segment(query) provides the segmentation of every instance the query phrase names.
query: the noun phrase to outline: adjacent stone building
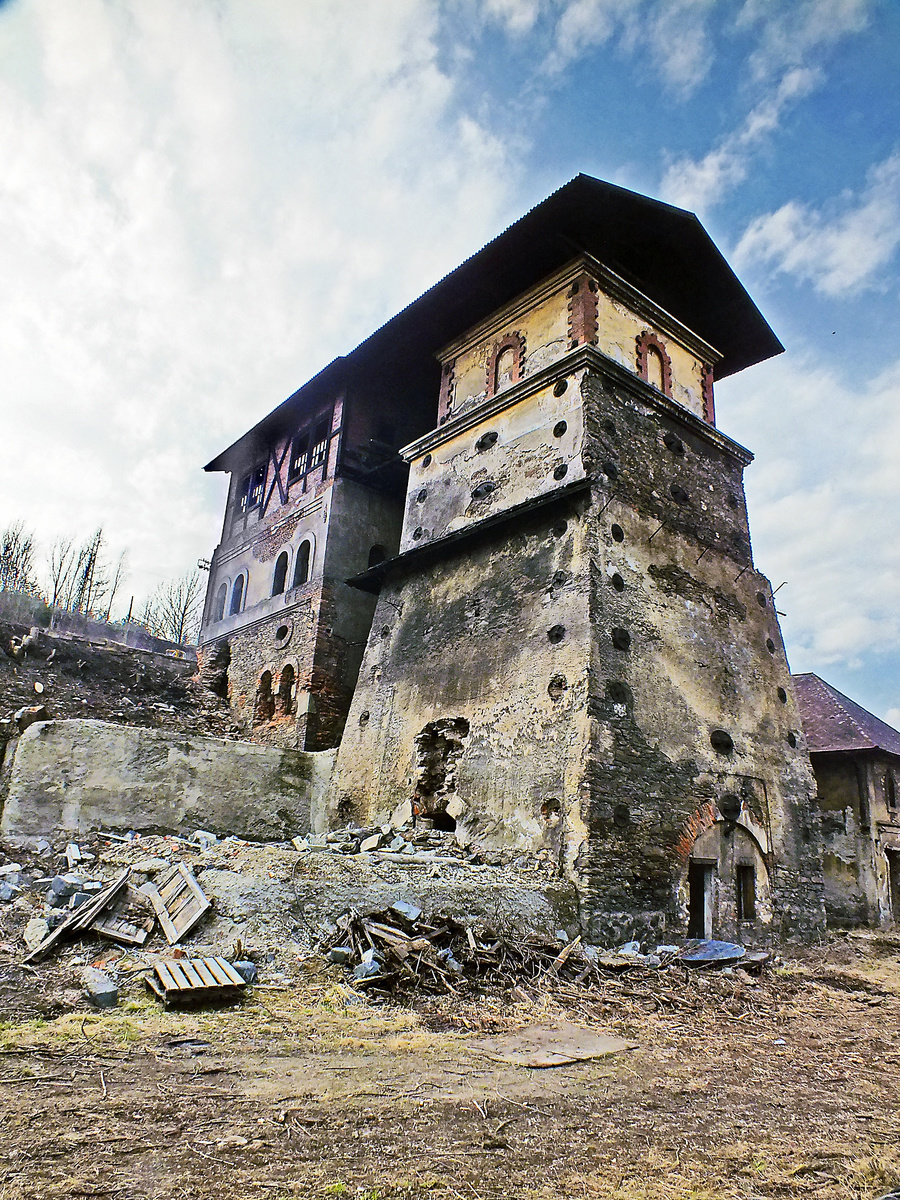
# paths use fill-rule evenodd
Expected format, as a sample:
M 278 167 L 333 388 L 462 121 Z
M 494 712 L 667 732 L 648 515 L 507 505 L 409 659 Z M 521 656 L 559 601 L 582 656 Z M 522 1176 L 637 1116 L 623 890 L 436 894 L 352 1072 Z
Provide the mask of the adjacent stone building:
M 365 822 L 413 813 L 467 836 L 551 860 L 579 885 L 585 933 L 602 942 L 647 930 L 762 939 L 771 932 L 808 933 L 823 925 L 821 861 L 814 786 L 768 581 L 754 569 L 741 475 L 752 456 L 715 426 L 713 382 L 781 351 L 776 338 L 694 215 L 581 175 L 529 213 L 347 356 L 337 361 L 208 466 L 233 473 L 223 539 L 213 559 L 202 638 L 207 656 L 227 664 L 233 705 L 259 738 L 316 748 L 340 743 L 329 799 L 331 820 Z
M 900 733 L 814 674 L 794 675 L 795 690 L 818 789 L 824 845 L 825 902 L 829 924 L 839 927 L 900 923 Z

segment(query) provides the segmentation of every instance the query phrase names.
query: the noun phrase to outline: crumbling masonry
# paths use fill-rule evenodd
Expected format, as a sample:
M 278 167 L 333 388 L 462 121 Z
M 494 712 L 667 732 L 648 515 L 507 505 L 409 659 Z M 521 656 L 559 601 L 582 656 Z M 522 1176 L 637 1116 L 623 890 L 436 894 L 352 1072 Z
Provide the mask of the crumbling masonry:
M 581 175 L 514 225 L 343 359 L 337 360 L 208 466 L 232 473 L 222 541 L 213 558 L 201 644 L 227 676 L 233 710 L 255 740 L 314 749 L 340 745 L 327 801 L 334 821 L 417 813 L 466 837 L 549 857 L 579 886 L 584 934 L 603 943 L 645 931 L 760 940 L 773 932 L 807 935 L 823 927 L 822 872 L 815 792 L 769 583 L 754 570 L 741 476 L 752 455 L 715 428 L 713 381 L 769 357 L 782 348 L 694 216 Z

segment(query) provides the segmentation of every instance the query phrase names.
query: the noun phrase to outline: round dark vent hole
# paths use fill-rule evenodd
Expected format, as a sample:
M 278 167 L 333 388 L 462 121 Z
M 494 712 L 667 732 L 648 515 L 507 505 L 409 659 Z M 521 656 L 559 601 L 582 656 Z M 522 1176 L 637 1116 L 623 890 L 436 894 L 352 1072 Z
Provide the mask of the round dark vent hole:
M 607 695 L 612 703 L 618 705 L 626 705 L 630 704 L 632 698 L 630 689 L 623 681 L 608 681 L 607 688 Z
M 390 634 L 390 628 L 388 625 L 384 625 L 381 629 L 381 637 L 388 637 Z
M 568 688 L 568 683 L 566 677 L 562 675 L 554 675 L 550 680 L 548 686 L 548 694 L 553 701 L 559 700 Z
M 726 820 L 735 821 L 739 818 L 742 808 L 742 802 L 739 796 L 732 794 L 726 794 L 720 800 L 718 806 L 720 813 Z
M 360 714 L 359 719 L 359 723 L 360 727 L 365 727 L 368 723 L 370 719 L 370 714 L 367 709 Z
M 616 826 L 621 829 L 627 827 L 630 822 L 631 816 L 629 807 L 624 804 L 617 804 L 613 810 L 613 821 Z
M 623 578 L 620 574 L 616 573 L 610 577 L 610 581 L 615 590 L 622 592 L 626 586 Z
M 541 817 L 548 823 L 556 823 L 560 817 L 561 809 L 560 801 L 555 798 L 550 798 L 542 803 L 541 808 Z
M 756 599 L 759 605 L 763 608 L 767 606 L 767 598 L 763 592 L 758 592 L 756 595 Z
M 417 527 L 413 532 L 412 536 L 414 540 L 420 540 L 424 532 L 422 527 Z
M 614 523 L 611 527 L 611 535 L 616 542 L 622 542 L 624 539 L 624 531 L 620 525 Z
M 720 729 L 711 731 L 710 742 L 713 748 L 720 754 L 730 754 L 734 748 L 733 740 L 728 732 Z
M 555 625 L 548 630 L 547 637 L 552 644 L 557 644 L 561 642 L 565 636 L 566 631 L 564 625 Z
M 797 738 L 793 732 L 789 732 L 786 739 L 788 744 L 791 748 L 795 748 L 797 745 Z
M 787 691 L 782 687 L 777 688 L 777 694 L 779 701 L 783 704 L 787 704 Z
M 565 521 L 561 521 L 551 526 L 551 531 L 554 536 L 559 537 L 563 536 L 567 531 L 567 524 Z
M 553 432 L 553 436 L 560 439 L 567 431 L 567 421 L 561 420 L 554 425 Z
M 608 461 L 603 463 L 601 468 L 603 472 L 611 481 L 615 481 L 618 477 L 618 468 L 615 463 Z
M 280 642 L 285 640 L 287 638 L 290 631 L 288 625 L 282 625 L 277 628 L 275 635 L 275 640 Z
M 569 579 L 569 575 L 564 570 L 557 570 L 554 574 L 552 581 L 554 586 L 561 586 L 567 583 Z
M 554 469 L 553 474 L 554 479 L 558 481 L 563 479 L 566 475 L 568 471 L 568 466 L 565 464 L 560 464 Z
M 432 456 L 430 453 L 425 455 L 422 461 L 422 467 L 426 468 L 430 466 L 432 461 Z
M 666 432 L 663 439 L 665 445 L 670 452 L 677 456 L 683 456 L 685 452 L 684 446 L 680 439 L 675 434 L 670 432 Z
M 739 505 L 738 499 L 736 495 L 730 492 L 727 497 L 727 502 L 729 506 L 733 509 L 737 509 Z
M 612 642 L 615 648 L 621 651 L 626 651 L 630 648 L 631 642 L 631 636 L 627 629 L 616 627 L 611 630 L 611 636 Z
M 489 431 L 483 435 L 476 441 L 475 446 L 476 450 L 480 453 L 485 451 L 492 447 L 497 442 L 499 434 L 495 431 Z
M 608 419 L 603 421 L 602 428 L 609 436 L 616 436 L 616 425 L 610 420 Z
M 485 481 L 477 486 L 472 493 L 472 499 L 476 501 L 486 498 L 495 490 L 497 485 L 492 481 Z
M 774 654 L 776 649 L 774 641 L 770 637 L 766 641 L 766 647 L 770 654 Z
M 687 504 L 690 498 L 687 492 L 678 484 L 672 484 L 670 487 L 670 494 L 675 501 L 680 504 Z
M 554 396 L 559 397 L 563 395 L 567 389 L 568 385 L 568 381 L 564 379 L 560 379 L 555 384 L 553 390 Z
M 422 503 L 426 500 L 427 496 L 427 492 L 424 488 L 418 492 L 416 499 L 417 503 Z

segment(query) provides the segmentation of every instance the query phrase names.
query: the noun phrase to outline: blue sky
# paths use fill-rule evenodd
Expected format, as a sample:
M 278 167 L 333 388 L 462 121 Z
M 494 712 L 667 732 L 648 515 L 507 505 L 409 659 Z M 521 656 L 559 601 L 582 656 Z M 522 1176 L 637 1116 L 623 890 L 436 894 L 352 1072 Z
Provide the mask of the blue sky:
M 746 478 L 757 564 L 777 584 L 791 666 L 817 672 L 896 725 L 900 720 L 900 345 L 897 328 L 900 226 L 900 5 L 891 0 L 220 0 L 9 0 L 0 5 L 0 380 L 4 433 L 0 441 L 0 523 L 23 517 L 46 548 L 58 532 L 85 536 L 100 522 L 131 563 L 125 603 L 209 554 L 219 537 L 224 477 L 203 475 L 199 467 L 334 356 L 345 352 L 474 250 L 580 170 L 696 210 L 787 348 L 786 353 L 717 387 L 718 423 L 758 456 Z

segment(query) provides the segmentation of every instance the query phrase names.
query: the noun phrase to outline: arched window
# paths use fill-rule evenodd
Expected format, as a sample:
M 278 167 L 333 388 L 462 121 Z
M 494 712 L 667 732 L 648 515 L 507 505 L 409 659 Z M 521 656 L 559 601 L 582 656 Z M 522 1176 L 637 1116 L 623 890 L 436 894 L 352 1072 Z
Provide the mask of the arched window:
M 245 583 L 245 578 L 243 573 L 236 578 L 233 586 L 229 613 L 233 615 L 241 612 L 243 606 Z
M 649 330 L 644 330 L 636 338 L 636 365 L 638 374 L 647 382 L 667 396 L 672 397 L 672 375 L 670 358 L 663 342 L 658 335 Z
M 661 391 L 664 391 L 664 368 L 662 356 L 658 348 L 654 346 L 650 346 L 647 350 L 647 382 Z
M 371 547 L 368 557 L 368 567 L 371 568 L 378 565 L 386 560 L 387 556 L 386 548 L 382 545 L 376 544 Z
M 295 671 L 291 663 L 284 666 L 279 679 L 277 708 L 281 715 L 290 716 L 293 710 L 293 702 L 295 678 Z
M 255 725 L 271 720 L 275 712 L 275 698 L 272 691 L 272 673 L 266 669 L 261 675 L 257 692 L 254 719 Z
M 497 357 L 495 369 L 495 391 L 499 391 L 512 381 L 516 358 L 516 353 L 512 346 L 507 346 Z
M 487 394 L 491 395 L 519 381 L 522 376 L 525 352 L 525 338 L 521 333 L 513 332 L 503 337 L 493 348 L 487 359 L 487 376 L 486 380 Z
M 298 549 L 296 559 L 292 586 L 297 587 L 307 582 L 309 578 L 310 559 L 311 551 L 311 544 L 309 540 L 304 540 Z
M 283 593 L 285 589 L 288 566 L 288 555 L 286 551 L 279 553 L 276 563 L 273 577 L 272 592 L 273 596 L 279 595 Z
M 217 590 L 213 606 L 212 617 L 212 622 L 217 622 L 222 620 L 224 616 L 227 593 L 227 584 L 223 582 Z

